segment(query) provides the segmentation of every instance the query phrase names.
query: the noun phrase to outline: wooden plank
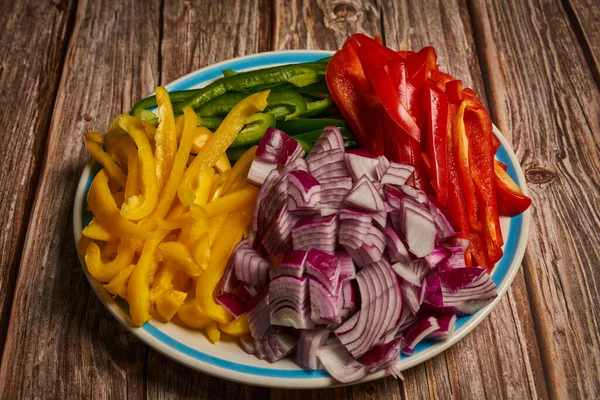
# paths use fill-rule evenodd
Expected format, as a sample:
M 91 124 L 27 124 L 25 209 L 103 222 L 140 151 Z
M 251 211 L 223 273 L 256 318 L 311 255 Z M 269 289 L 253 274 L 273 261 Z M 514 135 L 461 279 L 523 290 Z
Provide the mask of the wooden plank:
M 600 2 L 592 0 L 567 0 L 563 2 L 565 10 L 570 18 L 584 54 L 593 73 L 596 82 L 600 87 Z
M 24 246 L 8 333 L 0 373 L 0 392 L 6 398 L 122 398 L 143 396 L 144 378 L 143 363 L 146 347 L 130 337 L 104 308 L 90 288 L 77 259 L 73 239 L 71 212 L 77 181 L 88 155 L 84 150 L 82 135 L 85 131 L 106 129 L 114 116 L 130 107 L 133 100 L 152 89 L 157 82 L 158 34 L 158 2 L 99 2 L 83 0 L 79 2 L 73 31 L 67 54 L 51 124 L 39 186 L 33 206 L 31 220 Z
M 2 44 L 0 52 L 0 119 L 3 125 L 0 141 L 0 191 L 0 355 L 3 348 L 22 249 L 42 159 L 42 154 L 48 129 L 62 65 L 65 55 L 70 27 L 69 21 L 74 12 L 74 1 L 67 1 L 59 6 L 51 2 L 19 1 L 17 2 L 0 2 L 0 25 L 2 29 Z
M 264 15 L 270 15 L 270 3 L 266 1 L 193 1 L 184 3 L 173 0 L 166 0 L 163 7 L 163 36 L 161 42 L 161 83 L 165 84 L 197 69 L 221 61 L 244 55 L 270 50 L 270 25 Z M 269 393 L 268 389 L 261 388 L 230 382 L 194 371 L 175 362 L 150 349 L 146 367 L 147 383 L 147 397 L 164 399 L 195 398 L 207 399 L 220 398 L 250 399 L 259 398 L 268 398 Z
M 512 142 L 524 168 L 533 200 L 532 225 L 524 266 L 526 286 L 550 397 L 557 398 L 595 398 L 600 392 L 600 329 L 597 305 L 600 300 L 600 255 L 598 227 L 600 218 L 597 206 L 600 202 L 599 178 L 600 164 L 600 96 L 567 15 L 559 1 L 530 1 L 519 3 L 473 1 L 470 7 L 473 12 L 481 59 L 485 60 L 484 76 L 487 86 L 491 88 L 489 99 L 492 112 L 502 131 L 512 133 Z
M 537 350 L 535 333 L 532 328 L 530 311 L 526 303 L 514 301 L 526 293 L 521 273 L 507 295 L 489 317 L 469 335 L 445 353 L 406 373 L 403 388 L 407 398 L 435 398 L 453 395 L 459 398 L 504 398 L 546 397 L 542 366 Z M 382 2 L 383 24 L 386 44 L 394 48 L 411 49 L 416 51 L 425 46 L 434 46 L 437 52 L 440 68 L 463 80 L 465 86 L 473 88 L 486 102 L 485 92 L 475 47 L 469 13 L 465 1 L 390 2 Z

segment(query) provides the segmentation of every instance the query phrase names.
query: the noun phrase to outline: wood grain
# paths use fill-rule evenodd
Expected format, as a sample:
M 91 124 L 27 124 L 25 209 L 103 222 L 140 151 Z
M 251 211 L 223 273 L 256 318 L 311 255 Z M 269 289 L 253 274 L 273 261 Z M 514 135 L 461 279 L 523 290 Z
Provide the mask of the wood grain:
M 236 57 L 269 50 L 270 30 L 265 29 L 261 15 L 270 15 L 270 4 L 263 1 L 189 1 L 184 3 L 173 0 L 166 0 L 162 10 L 161 64 L 160 62 L 161 84 L 165 84 L 179 77 L 205 66 Z M 169 359 L 153 350 L 149 350 L 148 359 L 145 366 L 147 378 L 147 397 L 161 399 L 198 398 L 202 399 L 229 398 L 241 399 L 268 398 L 270 390 L 226 381 L 192 370 Z
M 471 7 L 479 24 L 481 57 L 486 59 L 484 74 L 487 86 L 492 88 L 490 98 L 491 109 L 503 132 L 512 132 L 512 142 L 525 171 L 533 200 L 533 223 L 524 264 L 525 279 L 549 394 L 553 398 L 595 398 L 600 392 L 600 346 L 600 330 L 597 306 L 600 299 L 600 250 L 598 246 L 600 218 L 597 206 L 600 202 L 599 178 L 600 164 L 600 96 L 566 13 L 557 1 L 531 1 L 508 5 L 504 2 L 494 1 L 487 5 L 480 1 L 473 1 Z
M 157 81 L 158 33 L 159 14 L 157 5 L 142 0 L 135 3 L 80 1 L 56 100 L 39 185 L 33 206 L 30 225 L 24 246 L 0 374 L 0 392 L 4 398 L 113 398 L 142 397 L 144 385 L 143 363 L 146 347 L 128 336 L 105 309 L 88 284 L 76 256 L 73 241 L 71 213 L 77 181 L 88 155 L 84 150 L 82 135 L 87 130 L 104 130 L 115 115 L 130 107 L 132 100 L 140 97 L 142 92 L 154 87 Z
M 44 146 L 52 112 L 54 100 L 66 51 L 71 17 L 74 13 L 74 2 L 70 1 L 54 4 L 50 2 L 19 1 L 15 2 L 0 2 L 0 25 L 3 30 L 0 49 L 0 119 L 3 128 L 0 137 L 0 193 L 0 355 L 3 348 L 22 249 L 39 174 Z M 40 29 L 23 29 L 28 26 L 36 26 Z
M 587 60 L 597 85 L 600 87 L 600 2 L 592 0 L 564 0 L 563 3 L 566 11 L 572 22 L 574 30 L 578 38 L 583 53 Z

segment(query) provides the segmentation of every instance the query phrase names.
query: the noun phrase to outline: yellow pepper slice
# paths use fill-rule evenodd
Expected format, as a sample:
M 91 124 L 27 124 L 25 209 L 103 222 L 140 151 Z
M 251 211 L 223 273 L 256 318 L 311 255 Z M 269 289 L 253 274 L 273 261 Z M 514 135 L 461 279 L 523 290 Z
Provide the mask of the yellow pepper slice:
M 217 235 L 220 231 L 223 226 L 226 219 L 228 215 L 227 213 L 222 213 L 211 218 L 208 222 L 209 231 L 208 232 L 210 240 L 210 244 L 212 245 Z
M 132 272 L 136 265 L 130 265 L 124 269 L 119 272 L 108 284 L 104 285 L 105 289 L 114 296 L 120 295 L 121 297 L 126 298 L 126 293 L 127 283 Z M 125 297 L 122 296 L 125 295 Z
M 157 239 L 150 239 L 145 241 L 141 254 L 136 266 L 131 275 L 128 285 L 127 294 L 132 322 L 136 326 L 140 326 L 150 319 L 149 308 L 150 304 L 149 295 L 150 291 L 149 276 L 149 272 L 151 265 L 154 260 L 154 254 L 160 242 L 169 231 L 159 230 Z
M 198 237 L 195 242 L 192 246 L 192 256 L 197 265 L 203 270 L 207 268 L 210 257 L 210 249 L 211 243 L 209 235 L 205 232 Z
M 218 326 L 216 322 L 213 322 L 206 326 L 206 332 L 209 339 L 213 344 L 219 341 L 220 339 L 220 332 Z
M 114 255 L 118 252 L 118 248 L 120 245 L 120 240 L 116 240 L 114 241 L 106 242 L 102 244 L 101 249 L 101 258 L 105 260 L 110 260 L 115 257 L 111 257 Z
M 94 240 L 104 241 L 106 242 L 113 241 L 117 239 L 117 237 L 108 232 L 94 217 L 91 222 L 82 230 L 82 235 Z
M 208 140 L 192 163 L 186 171 L 178 191 L 178 195 L 181 201 L 185 205 L 189 205 L 193 203 L 195 198 L 194 178 L 197 177 L 200 171 L 213 167 L 220 157 L 233 142 L 244 125 L 245 120 L 251 115 L 258 111 L 263 111 L 267 105 L 267 98 L 270 91 L 267 90 L 250 95 L 235 106 L 232 109 L 219 126 L 215 132 Z
M 139 195 L 141 190 L 140 163 L 138 156 L 137 149 L 131 138 L 127 137 L 121 139 L 117 142 L 119 147 L 120 152 L 122 152 L 126 159 L 127 165 L 127 178 L 125 188 L 124 198 L 128 199 L 134 196 Z
M 190 152 L 193 132 L 196 125 L 197 116 L 189 106 L 184 109 L 184 126 L 180 146 L 176 154 L 174 162 L 167 181 L 155 208 L 148 218 L 142 225 L 148 229 L 153 229 L 159 220 L 165 218 L 177 194 L 177 189 L 185 171 L 187 158 Z
M 180 291 L 186 292 L 190 292 L 194 284 L 195 286 L 195 281 L 188 274 L 181 270 L 178 270 L 175 275 L 173 279 L 173 288 Z
M 121 271 L 131 264 L 134 256 L 134 250 L 130 239 L 122 239 L 117 251 L 116 257 L 111 261 L 105 264 L 101 258 L 101 251 L 97 244 L 93 242 L 90 242 L 87 247 L 84 258 L 88 271 L 93 278 L 101 282 L 109 282 Z
M 167 260 L 158 271 L 155 278 L 154 282 L 151 287 L 149 296 L 152 303 L 156 301 L 156 299 L 163 295 L 167 291 L 171 289 L 173 280 L 178 270 L 172 265 L 172 262 Z
M 230 171 L 226 171 L 226 172 L 220 175 L 216 175 L 213 181 L 211 188 L 210 194 L 208 199 L 208 203 L 210 203 L 221 197 L 223 192 L 224 186 L 228 178 Z
M 121 215 L 108 186 L 108 176 L 103 168 L 95 177 L 92 183 L 87 196 L 88 204 L 96 219 L 112 236 L 120 237 L 146 239 L 154 237 L 152 233 L 145 229 L 126 219 Z
M 200 171 L 197 178 L 198 180 L 198 185 L 196 190 L 195 199 L 193 204 L 203 205 L 207 203 L 210 195 L 211 189 L 215 174 L 214 168 L 208 168 Z
M 125 187 L 126 181 L 127 178 L 121 169 L 115 162 L 110 155 L 105 152 L 101 144 L 98 144 L 98 139 L 93 132 L 85 134 L 86 139 L 85 141 L 88 151 L 95 160 L 102 165 L 107 172 L 110 178 L 116 181 L 121 187 Z
M 229 335 L 237 337 L 246 335 L 250 334 L 248 316 L 246 312 L 236 319 L 226 324 L 219 324 L 220 330 Z
M 246 178 L 249 171 L 257 150 L 257 144 L 247 150 L 234 165 L 232 168 L 225 185 L 223 191 L 226 195 L 229 193 L 233 185 L 238 179 L 242 178 Z
M 176 137 L 178 141 L 178 143 L 182 135 L 184 124 L 184 117 L 185 116 L 181 115 L 174 119 L 175 123 L 175 127 Z
M 217 170 L 218 172 L 222 174 L 227 171 L 231 170 L 231 165 L 226 153 L 223 153 L 215 164 L 214 166 Z
M 194 137 L 192 147 L 191 153 L 195 154 L 199 153 L 201 149 L 212 135 L 212 132 L 208 128 L 200 126 L 202 127 L 197 127 L 194 133 Z
M 170 231 L 174 230 L 181 229 L 189 224 L 192 218 L 190 213 L 185 213 L 179 217 L 173 219 L 167 220 L 158 220 L 157 226 L 161 229 L 170 230 Z
M 159 86 L 156 90 L 156 99 L 158 107 L 158 116 L 159 122 L 154 139 L 155 145 L 155 150 L 154 159 L 156 171 L 156 176 L 159 192 L 164 187 L 173 167 L 178 146 L 175 123 L 172 106 L 168 92 L 164 87 Z
M 147 136 L 139 119 L 122 113 L 118 118 L 119 126 L 133 139 L 138 150 L 138 157 L 141 164 L 141 172 L 142 194 L 128 198 L 121 208 L 121 215 L 130 220 L 139 220 L 148 216 L 156 206 L 158 199 L 158 189 L 154 159 L 151 147 Z
M 192 299 L 182 305 L 177 312 L 178 316 L 185 325 L 191 328 L 198 329 L 204 328 L 213 322 L 202 310 L 199 305 L 196 299 Z
M 211 257 L 207 268 L 202 274 L 201 279 L 198 279 L 196 285 L 196 298 L 201 308 L 206 315 L 217 322 L 225 324 L 231 320 L 231 316 L 225 308 L 215 303 L 213 295 L 215 289 L 225 270 L 226 265 L 236 244 L 241 240 L 245 227 L 251 222 L 252 214 L 248 209 L 242 209 L 229 214 L 225 223 L 226 229 L 221 229 L 211 249 Z
M 206 210 L 208 218 L 210 218 L 223 213 L 229 213 L 250 204 L 254 204 L 259 190 L 253 186 L 248 186 L 243 189 L 224 196 L 204 206 Z
M 99 145 L 99 146 L 103 146 L 104 144 L 104 140 L 102 136 L 99 132 L 88 132 L 84 134 L 86 141 L 89 140 Z
M 82 235 L 79 240 L 77 244 L 77 251 L 80 256 L 83 257 L 85 256 L 85 253 L 88 246 L 91 241 L 91 239 L 83 235 Z
M 155 304 L 158 314 L 168 323 L 176 313 L 183 303 L 187 297 L 187 293 L 174 290 L 170 290 L 157 299 Z
M 194 260 L 187 247 L 183 243 L 175 242 L 164 242 L 159 245 L 159 249 L 163 254 L 166 260 L 168 260 L 172 262 L 174 266 L 192 276 L 197 276 L 201 274 L 202 270 L 198 264 Z

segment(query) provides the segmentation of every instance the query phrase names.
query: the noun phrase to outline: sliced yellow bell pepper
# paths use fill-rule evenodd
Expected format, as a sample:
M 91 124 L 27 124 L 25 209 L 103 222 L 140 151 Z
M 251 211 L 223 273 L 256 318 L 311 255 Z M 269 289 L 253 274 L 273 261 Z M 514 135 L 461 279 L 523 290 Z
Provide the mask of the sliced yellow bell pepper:
M 226 153 L 223 153 L 215 164 L 214 166 L 217 170 L 221 174 L 232 169 L 231 165 Z
M 156 300 L 155 306 L 158 313 L 166 322 L 169 322 L 176 313 L 178 309 L 182 306 L 187 296 L 187 293 L 174 290 L 170 290 L 164 294 Z
M 116 240 L 118 237 L 113 235 L 109 232 L 95 219 L 94 217 L 91 222 L 82 230 L 82 235 L 94 240 L 104 241 L 107 242 Z
M 136 266 L 129 279 L 127 296 L 130 308 L 132 323 L 136 326 L 141 326 L 150 318 L 149 309 L 150 304 L 149 295 L 150 291 L 149 276 L 149 272 L 151 265 L 154 260 L 154 254 L 161 240 L 167 235 L 168 231 L 160 230 L 157 233 L 159 238 L 146 240 L 142 249 L 141 254 Z
M 223 226 L 226 219 L 228 215 L 227 213 L 223 213 L 213 217 L 209 219 L 208 223 L 209 231 L 208 231 L 211 247 L 215 239 Z
M 108 282 L 114 278 L 121 271 L 131 264 L 134 256 L 134 250 L 130 239 L 122 239 L 117 251 L 116 257 L 111 261 L 105 264 L 101 258 L 101 251 L 97 244 L 93 242 L 90 242 L 87 247 L 84 258 L 88 271 L 93 278 L 101 282 Z
M 181 229 L 191 222 L 192 218 L 190 213 L 185 213 L 179 217 L 173 219 L 167 220 L 158 220 L 157 226 L 161 229 L 170 230 L 170 231 L 174 230 Z
M 173 279 L 173 289 L 185 292 L 189 292 L 192 288 L 195 281 L 188 274 L 181 270 L 178 270 L 175 275 Z
M 183 243 L 175 242 L 164 242 L 159 245 L 159 249 L 163 254 L 166 260 L 171 261 L 175 267 L 185 272 L 191 276 L 197 276 L 201 274 L 202 270 L 198 264 L 194 260 L 187 247 Z
M 190 205 L 194 202 L 195 196 L 194 180 L 198 175 L 200 171 L 213 167 L 220 157 L 233 142 L 244 125 L 245 120 L 251 115 L 258 111 L 263 111 L 267 105 L 267 98 L 270 91 L 266 90 L 249 96 L 236 105 L 235 105 L 203 147 L 196 158 L 189 167 L 185 174 L 178 191 L 178 195 L 182 203 L 186 205 Z
M 197 127 L 194 133 L 194 138 L 191 152 L 194 154 L 198 154 L 201 149 L 212 135 L 212 132 L 208 128 L 204 127 Z
M 200 306 L 204 313 L 212 319 L 223 324 L 227 323 L 231 320 L 231 316 L 225 308 L 215 303 L 213 295 L 215 289 L 225 270 L 226 265 L 236 244 L 241 240 L 245 228 L 250 222 L 253 214 L 246 209 L 242 209 L 229 214 L 225 222 L 226 229 L 221 229 L 211 249 L 211 257 L 207 268 L 202 274 L 201 279 L 198 279 L 196 285 L 196 297 Z
M 171 172 L 174 163 L 178 145 L 173 110 L 169 95 L 167 91 L 164 87 L 159 86 L 156 90 L 156 99 L 158 107 L 158 116 L 159 122 L 155 137 L 154 136 L 155 148 L 154 160 L 156 171 L 156 176 L 159 192 L 162 190 Z
M 88 204 L 96 219 L 108 232 L 114 236 L 130 238 L 148 239 L 156 236 L 147 230 L 126 219 L 120 214 L 115 201 L 108 186 L 108 176 L 103 168 L 95 177 L 88 192 L 87 198 Z
M 199 305 L 196 299 L 193 299 L 188 301 L 181 306 L 177 312 L 178 316 L 185 325 L 191 328 L 198 329 L 204 328 L 213 322 L 202 310 Z
M 138 150 L 138 157 L 141 164 L 141 195 L 129 197 L 121 209 L 121 215 L 128 219 L 137 221 L 148 216 L 156 206 L 158 199 L 158 187 L 153 153 L 147 136 L 139 119 L 122 113 L 118 118 L 119 126 L 128 133 L 135 143 Z
M 142 124 L 149 140 L 152 144 L 154 143 L 154 139 L 157 131 L 157 128 L 153 125 L 145 121 L 141 121 Z
M 153 304 L 158 297 L 162 296 L 165 292 L 171 289 L 173 280 L 178 270 L 173 266 L 172 262 L 167 260 L 160 268 L 157 273 L 153 284 L 150 290 L 150 300 Z
M 86 250 L 89 244 L 89 243 L 93 241 L 89 238 L 83 235 L 82 234 L 77 244 L 77 250 L 78 254 L 82 257 L 86 256 L 85 255 Z
M 182 135 L 184 124 L 184 117 L 185 116 L 181 115 L 174 119 L 175 123 L 175 127 L 176 137 L 178 141 L 178 143 Z
M 211 243 L 209 235 L 207 232 L 203 232 L 196 240 L 192 246 L 192 256 L 197 265 L 203 270 L 207 268 L 210 257 L 210 249 Z
M 254 159 L 258 146 L 255 145 L 247 150 L 234 165 L 232 168 L 225 185 L 223 191 L 226 194 L 230 193 L 230 191 L 233 185 L 238 179 L 242 179 L 246 178 L 249 171 L 252 163 Z
M 214 168 L 208 168 L 200 171 L 197 178 L 198 180 L 198 185 L 195 193 L 195 198 L 193 204 L 202 205 L 206 204 L 208 202 L 215 174 Z
M 209 339 L 213 344 L 219 341 L 220 339 L 220 332 L 218 326 L 216 322 L 213 322 L 206 326 L 206 332 Z
M 246 335 L 250 334 L 248 316 L 246 312 L 236 319 L 226 324 L 219 324 L 220 330 L 227 334 L 231 336 L 237 337 Z
M 216 175 L 213 181 L 211 188 L 210 194 L 208 199 L 208 203 L 214 202 L 216 199 L 220 198 L 223 192 L 224 186 L 228 178 L 230 171 L 226 171 L 226 172 L 220 175 Z
M 117 142 L 121 153 L 123 153 L 127 163 L 127 180 L 126 180 L 124 197 L 127 199 L 140 194 L 141 190 L 141 180 L 140 171 L 141 167 L 136 147 L 131 138 L 127 137 L 121 139 Z
M 253 186 L 248 186 L 243 189 L 224 196 L 203 206 L 206 210 L 208 218 L 210 218 L 223 213 L 229 213 L 250 204 L 254 205 L 259 190 Z
M 167 181 L 155 208 L 148 218 L 142 225 L 148 229 L 153 229 L 159 220 L 165 218 L 177 194 L 177 189 L 182 178 L 186 167 L 186 160 L 190 152 L 193 132 L 196 125 L 197 117 L 191 108 L 187 107 L 184 110 L 184 125 L 182 137 L 179 149 L 177 151 L 174 162 Z
M 102 145 L 97 143 L 97 137 L 95 137 L 94 133 L 85 133 L 86 140 L 85 141 L 88 151 L 95 160 L 103 166 L 110 178 L 117 182 L 121 187 L 125 187 L 126 181 L 127 178 L 121 169 L 115 162 L 110 155 L 106 153 L 102 147 Z
M 108 284 L 104 285 L 105 289 L 114 296 L 120 295 L 121 297 L 126 299 L 126 293 L 127 283 L 132 272 L 136 265 L 130 265 L 124 269 L 119 272 Z M 122 296 L 125 295 L 125 297 Z
M 84 134 L 86 141 L 89 140 L 99 145 L 99 146 L 103 146 L 104 144 L 104 140 L 102 136 L 99 132 L 88 132 Z
M 118 251 L 118 249 L 120 245 L 120 240 L 114 240 L 116 241 L 104 242 L 100 248 L 101 254 L 101 258 L 104 260 L 109 260 L 109 261 L 115 257 L 113 257 Z

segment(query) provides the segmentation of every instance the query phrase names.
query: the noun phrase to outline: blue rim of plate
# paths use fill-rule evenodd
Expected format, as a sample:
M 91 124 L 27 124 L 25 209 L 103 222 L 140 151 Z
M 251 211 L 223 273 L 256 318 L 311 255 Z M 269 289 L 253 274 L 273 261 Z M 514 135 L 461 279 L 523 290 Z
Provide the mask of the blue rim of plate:
M 285 51 L 283 52 L 268 52 L 230 60 L 197 71 L 180 78 L 165 87 L 170 91 L 190 89 L 209 82 L 222 76 L 222 69 L 232 69 L 238 71 L 288 63 L 311 62 L 332 55 L 331 51 Z M 323 370 L 308 371 L 304 370 L 286 370 L 253 366 L 223 359 L 200 351 L 190 347 L 166 334 L 150 323 L 147 323 L 140 328 L 156 340 L 167 346 L 173 351 L 219 368 L 256 376 L 288 379 L 329 378 L 329 374 Z M 524 229 L 524 218 L 528 213 L 510 218 L 509 229 L 503 255 L 492 272 L 492 279 L 500 289 L 507 278 L 511 281 L 516 272 L 509 274 L 515 259 L 523 256 L 524 248 L 520 252 L 519 246 Z M 499 137 L 501 145 L 496 155 L 497 159 L 507 165 L 507 174 L 527 193 L 526 185 L 518 163 L 507 143 L 498 130 L 494 129 L 495 134 Z M 75 204 L 75 208 L 79 207 L 81 228 L 87 226 L 92 216 L 88 210 L 86 196 L 94 176 L 99 170 L 99 164 L 94 164 L 89 170 L 80 204 Z M 503 292 L 499 292 L 498 299 L 487 307 L 472 315 L 457 318 L 454 336 L 464 336 L 467 332 L 461 333 L 463 327 L 473 319 L 478 319 L 477 324 L 485 317 L 508 288 L 510 281 Z M 417 345 L 412 356 L 401 356 L 401 360 L 418 358 L 417 356 L 441 342 L 427 340 Z M 125 314 L 129 314 L 127 304 L 122 301 L 117 304 Z M 81 233 L 75 232 L 77 242 Z M 452 343 L 439 351 L 446 350 Z

